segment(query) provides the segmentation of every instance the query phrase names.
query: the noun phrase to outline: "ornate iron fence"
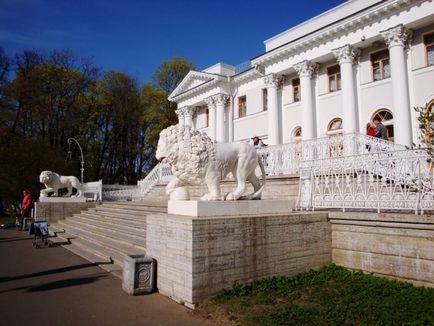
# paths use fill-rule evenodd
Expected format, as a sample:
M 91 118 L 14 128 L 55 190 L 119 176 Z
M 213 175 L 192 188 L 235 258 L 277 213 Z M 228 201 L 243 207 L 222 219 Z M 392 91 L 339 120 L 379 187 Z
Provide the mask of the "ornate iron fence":
M 348 208 L 359 209 L 375 209 L 379 212 L 383 210 L 410 210 L 416 213 L 434 209 L 434 187 L 431 161 L 429 155 L 423 150 L 380 151 L 349 156 L 335 157 L 300 162 L 300 184 L 297 208 L 304 209 L 338 208 L 344 211 Z

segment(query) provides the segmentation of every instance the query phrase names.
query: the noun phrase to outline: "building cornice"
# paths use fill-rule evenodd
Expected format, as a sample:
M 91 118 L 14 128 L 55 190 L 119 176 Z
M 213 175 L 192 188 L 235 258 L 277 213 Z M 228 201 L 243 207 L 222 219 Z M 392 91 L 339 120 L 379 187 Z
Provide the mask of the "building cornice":
M 338 38 L 351 32 L 378 21 L 379 18 L 385 18 L 404 10 L 408 7 L 424 1 L 425 0 L 394 0 L 382 2 L 374 7 L 368 9 L 344 18 L 342 20 L 313 32 L 308 35 L 292 41 L 269 51 L 251 60 L 253 65 L 259 64 L 266 65 L 270 65 L 292 56 L 296 55 L 316 46 Z

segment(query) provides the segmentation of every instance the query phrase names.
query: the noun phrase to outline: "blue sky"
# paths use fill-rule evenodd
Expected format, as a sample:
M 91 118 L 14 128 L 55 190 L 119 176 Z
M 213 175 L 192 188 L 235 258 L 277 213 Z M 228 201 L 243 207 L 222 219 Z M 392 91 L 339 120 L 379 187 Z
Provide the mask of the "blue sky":
M 199 71 L 218 62 L 236 65 L 264 52 L 263 41 L 312 17 L 345 2 L 344 0 L 321 0 L 301 1 L 279 0 L 254 1 L 228 0 L 213 1 L 203 0 L 186 0 L 180 1 L 170 0 L 138 1 L 126 0 L 122 1 L 106 0 L 0 0 L 0 45 L 10 54 L 26 49 L 39 49 L 45 52 L 55 49 L 68 49 L 79 55 L 93 58 L 94 64 L 105 70 L 120 70 L 128 73 L 142 82 L 150 81 L 152 74 L 161 62 L 175 56 L 183 56 L 192 62 Z

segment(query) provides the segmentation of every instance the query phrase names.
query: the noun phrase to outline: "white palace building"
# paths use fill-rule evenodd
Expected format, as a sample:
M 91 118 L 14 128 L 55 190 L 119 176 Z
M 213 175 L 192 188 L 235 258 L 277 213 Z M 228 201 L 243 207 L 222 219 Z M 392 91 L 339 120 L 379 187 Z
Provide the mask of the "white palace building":
M 418 143 L 418 122 L 414 106 L 431 107 L 434 103 L 434 2 L 430 0 L 350 0 L 334 8 L 266 40 L 264 53 L 237 67 L 222 63 L 218 63 L 202 71 L 190 71 L 168 99 L 177 103 L 179 122 L 207 132 L 209 136 L 217 141 L 249 141 L 252 136 L 258 135 L 270 146 L 325 137 L 338 134 L 356 133 L 365 134 L 366 124 L 376 116 L 381 118 L 388 131 L 388 139 L 398 144 L 409 146 L 413 143 Z

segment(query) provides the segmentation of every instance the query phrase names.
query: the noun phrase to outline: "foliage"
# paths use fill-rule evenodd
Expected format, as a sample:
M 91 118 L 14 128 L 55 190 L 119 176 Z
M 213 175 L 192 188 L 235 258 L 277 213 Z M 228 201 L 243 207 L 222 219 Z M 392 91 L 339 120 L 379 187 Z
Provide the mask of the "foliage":
M 85 166 L 85 181 L 103 179 L 103 183 L 135 184 L 155 163 L 154 152 L 159 132 L 176 121 L 175 109 L 177 105 L 166 100 L 169 94 L 192 67 L 191 63 L 181 57 L 163 62 L 154 73 L 154 84 L 139 85 L 137 81 L 123 72 L 110 71 L 103 73 L 87 59 L 78 57 L 68 51 L 55 51 L 45 54 L 35 50 L 27 50 L 10 57 L 0 46 L 0 199 L 18 201 L 23 188 L 30 188 L 35 196 L 41 187 L 38 181 L 39 174 L 42 170 L 51 169 L 62 174 L 79 175 L 81 158 L 78 147 L 74 142 L 70 147 L 67 140 L 72 136 L 80 143 L 83 150 Z M 71 151 L 71 160 L 66 160 L 67 151 Z
M 419 127 L 421 139 L 421 142 L 425 144 L 428 148 L 432 148 L 434 143 L 434 113 L 433 106 L 427 106 L 425 107 L 414 107 L 414 110 L 418 113 L 417 118 L 419 123 Z
M 212 315 L 222 310 L 229 320 L 235 320 L 242 325 L 384 325 L 406 324 L 419 325 L 432 325 L 434 321 L 434 289 L 415 287 L 410 284 L 376 277 L 358 271 L 354 272 L 334 265 L 327 265 L 318 270 L 311 270 L 292 277 L 272 277 L 245 284 L 236 283 L 231 289 L 224 289 L 217 293 L 205 308 Z

